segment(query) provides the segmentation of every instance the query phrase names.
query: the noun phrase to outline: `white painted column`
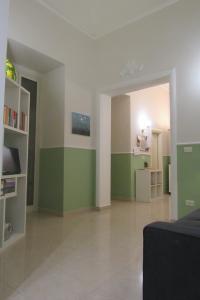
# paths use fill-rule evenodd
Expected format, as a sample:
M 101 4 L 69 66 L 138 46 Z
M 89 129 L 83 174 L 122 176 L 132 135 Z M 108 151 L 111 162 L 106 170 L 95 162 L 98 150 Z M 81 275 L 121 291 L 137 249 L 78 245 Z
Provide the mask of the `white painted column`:
M 170 108 L 171 128 L 171 184 L 171 198 L 172 196 L 171 203 L 171 219 L 173 220 L 177 220 L 178 218 L 178 183 L 177 176 L 178 178 L 177 171 L 177 111 L 176 90 L 176 72 L 174 69 L 170 77 Z
M 96 206 L 100 208 L 106 207 L 111 205 L 111 97 L 106 95 L 100 95 L 97 100 L 97 140 L 96 163 Z
M 2 156 L 3 136 L 3 113 L 4 99 L 5 79 L 5 61 L 6 57 L 7 39 L 8 22 L 9 6 L 9 0 L 0 0 L 0 173 L 1 175 L 2 165 Z

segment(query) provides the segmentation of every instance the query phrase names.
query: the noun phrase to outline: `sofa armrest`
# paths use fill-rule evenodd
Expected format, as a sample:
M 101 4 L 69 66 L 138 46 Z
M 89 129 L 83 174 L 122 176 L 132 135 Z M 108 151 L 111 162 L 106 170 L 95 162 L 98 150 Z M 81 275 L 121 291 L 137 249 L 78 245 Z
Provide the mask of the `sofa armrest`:
M 144 240 L 143 263 L 143 300 L 200 300 L 200 228 L 182 226 L 175 223 L 169 223 L 159 222 L 148 225 L 144 229 Z

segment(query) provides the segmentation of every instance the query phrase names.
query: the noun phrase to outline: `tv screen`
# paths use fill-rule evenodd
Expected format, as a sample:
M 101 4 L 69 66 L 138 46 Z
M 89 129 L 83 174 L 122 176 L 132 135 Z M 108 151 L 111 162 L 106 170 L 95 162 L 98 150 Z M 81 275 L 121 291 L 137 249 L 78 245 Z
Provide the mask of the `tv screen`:
M 21 172 L 19 156 L 19 152 L 18 149 L 9 147 L 5 145 L 4 144 L 3 151 L 3 175 L 9 175 L 20 174 Z

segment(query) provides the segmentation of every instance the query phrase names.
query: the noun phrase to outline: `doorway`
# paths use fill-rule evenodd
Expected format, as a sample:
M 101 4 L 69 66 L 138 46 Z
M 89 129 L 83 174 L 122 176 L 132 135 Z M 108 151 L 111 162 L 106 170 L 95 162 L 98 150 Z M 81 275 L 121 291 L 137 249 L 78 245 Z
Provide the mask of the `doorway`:
M 168 82 L 170 83 L 170 112 L 171 118 L 170 122 L 171 132 L 171 152 L 172 174 L 172 180 L 173 184 L 171 192 L 172 197 L 170 213 L 170 218 L 175 220 L 177 217 L 177 160 L 176 145 L 177 141 L 176 134 L 176 72 L 174 68 L 173 70 L 138 79 L 134 79 L 126 83 L 122 83 L 103 90 L 98 94 L 97 109 L 98 114 L 97 117 L 97 151 L 96 174 L 96 183 L 97 187 L 96 192 L 96 204 L 99 208 L 111 205 L 111 161 L 110 157 L 111 149 L 111 98 L 115 96 L 129 93 L 134 90 L 134 91 Z
M 34 204 L 34 187 L 35 167 L 35 154 L 36 134 L 36 122 L 37 102 L 37 82 L 24 77 L 21 77 L 21 83 L 24 88 L 30 92 L 30 109 L 29 130 L 29 135 L 28 166 L 27 187 L 27 206 L 33 206 Z

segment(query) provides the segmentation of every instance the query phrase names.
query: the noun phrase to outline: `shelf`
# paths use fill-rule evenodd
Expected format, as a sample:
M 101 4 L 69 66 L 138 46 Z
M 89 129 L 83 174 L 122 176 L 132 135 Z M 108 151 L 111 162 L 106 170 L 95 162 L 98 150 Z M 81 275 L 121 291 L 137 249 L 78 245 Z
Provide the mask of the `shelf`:
M 15 192 L 11 192 L 13 193 L 8 193 L 4 195 L 5 199 L 13 198 L 17 196 L 17 193 Z
M 2 174 L 1 179 L 6 179 L 19 178 L 26 177 L 26 174 L 15 174 L 11 175 L 3 175 Z
M 11 88 L 20 88 L 20 85 L 15 81 L 7 77 L 6 78 L 6 87 Z
M 8 125 L 4 125 L 4 129 L 14 133 L 17 134 L 19 134 L 27 136 L 28 134 L 28 132 L 26 132 L 17 128 L 12 127 Z
M 22 93 L 22 94 L 30 96 L 28 95 L 30 95 L 29 90 L 28 92 L 25 88 L 21 87 L 20 89 Z

